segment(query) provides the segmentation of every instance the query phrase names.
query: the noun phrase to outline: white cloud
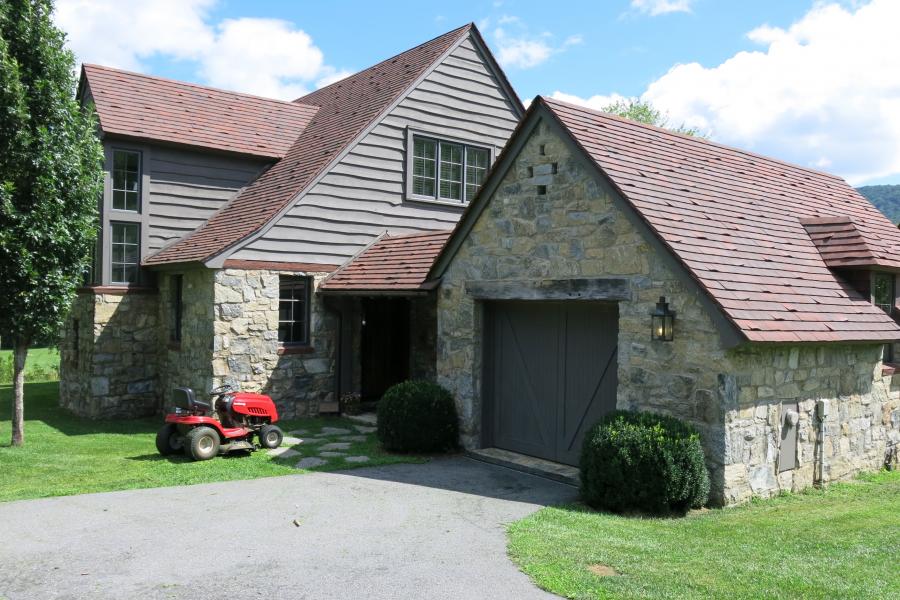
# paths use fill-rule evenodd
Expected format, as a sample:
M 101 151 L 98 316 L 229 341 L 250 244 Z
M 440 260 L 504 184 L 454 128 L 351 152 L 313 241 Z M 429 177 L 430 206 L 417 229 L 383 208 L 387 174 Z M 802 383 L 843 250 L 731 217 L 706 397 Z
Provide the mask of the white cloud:
M 693 0 L 631 0 L 631 8 L 640 12 L 651 16 L 655 16 L 678 12 L 690 12 Z
M 900 3 L 895 0 L 875 0 L 850 11 L 836 4 L 818 4 L 786 30 L 765 25 L 748 33 L 748 38 L 763 47 L 758 51 L 740 52 L 717 66 L 705 67 L 697 63 L 678 64 L 650 85 L 641 97 L 669 115 L 670 121 L 695 127 L 717 141 L 841 175 L 854 184 L 900 173 L 900 38 L 896 33 L 896 24 L 900 22 Z M 583 104 L 593 99 L 580 99 Z
M 211 21 L 210 12 L 218 0 L 144 0 L 139 3 L 129 3 L 127 11 L 120 0 L 58 0 L 55 21 L 68 33 L 70 46 L 81 61 L 140 71 L 146 70 L 143 62 L 158 56 L 195 62 L 198 74 L 205 83 L 218 87 L 283 99 L 293 99 L 308 92 L 310 88 L 326 84 L 347 74 L 325 64 L 323 54 L 308 34 L 284 20 L 253 18 L 227 19 L 217 23 Z
M 577 34 L 568 36 L 560 45 L 553 44 L 553 35 L 548 32 L 536 35 L 531 34 L 522 20 L 518 16 L 502 15 L 498 21 L 499 26 L 493 30 L 493 40 L 498 62 L 505 68 L 529 69 L 544 63 L 552 56 L 561 52 L 572 46 L 583 43 L 583 37 Z M 482 23 L 484 27 L 479 26 L 481 30 L 486 30 L 490 23 L 490 19 L 483 19 Z M 516 30 L 513 34 L 504 26 L 510 26 Z

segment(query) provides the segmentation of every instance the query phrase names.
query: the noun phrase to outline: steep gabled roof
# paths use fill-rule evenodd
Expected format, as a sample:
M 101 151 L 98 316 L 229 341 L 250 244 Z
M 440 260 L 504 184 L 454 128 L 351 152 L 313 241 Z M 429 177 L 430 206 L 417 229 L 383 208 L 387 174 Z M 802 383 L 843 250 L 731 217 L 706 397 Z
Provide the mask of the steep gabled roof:
M 538 97 L 506 149 L 512 149 L 526 122 L 545 117 L 554 120 L 619 193 L 627 206 L 640 219 L 747 340 L 768 342 L 883 341 L 900 339 L 900 326 L 831 270 L 800 219 L 851 218 L 861 239 L 895 264 L 900 254 L 900 231 L 862 196 L 840 178 L 693 137 L 686 136 L 570 104 Z M 468 209 L 429 276 L 440 277 L 464 237 L 489 199 L 492 180 L 503 176 L 495 166 L 479 197 Z M 496 165 L 513 159 L 501 156 Z
M 397 101 L 449 51 L 465 38 L 473 27 L 470 23 L 340 81 L 325 87 L 297 100 L 304 104 L 319 107 L 318 112 L 282 160 L 245 189 L 207 222 L 189 235 L 145 260 L 143 264 L 152 265 L 174 262 L 206 261 L 254 233 L 285 208 L 309 185 L 371 125 Z
M 87 82 L 98 114 L 101 129 L 105 134 L 128 137 L 133 139 L 172 143 L 274 159 L 283 157 L 317 111 L 319 107 L 243 94 L 90 64 L 83 64 L 82 82 Z
M 392 235 L 384 234 L 330 275 L 319 288 L 326 292 L 366 292 L 392 293 L 413 292 L 428 289 L 425 283 L 428 272 L 450 235 L 450 230 L 400 235 Z

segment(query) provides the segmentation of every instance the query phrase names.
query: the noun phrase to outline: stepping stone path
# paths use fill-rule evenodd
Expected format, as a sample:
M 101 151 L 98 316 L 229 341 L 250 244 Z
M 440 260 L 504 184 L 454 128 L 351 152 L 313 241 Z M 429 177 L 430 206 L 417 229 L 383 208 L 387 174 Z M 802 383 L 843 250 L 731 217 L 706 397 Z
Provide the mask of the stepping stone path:
M 353 433 L 350 430 L 342 428 L 326 427 L 322 427 L 320 435 L 336 435 L 349 434 Z
M 295 429 L 297 430 L 292 430 L 288 432 L 286 432 L 290 435 L 295 435 L 299 436 L 301 435 L 305 435 L 309 432 L 308 431 L 304 429 Z
M 351 444 L 348 442 L 335 442 L 331 443 L 325 444 L 320 447 L 320 450 L 330 451 L 333 450 L 345 450 L 349 449 Z
M 296 463 L 295 468 L 300 469 L 307 469 L 316 467 L 321 466 L 328 462 L 324 459 L 316 457 L 308 457 L 302 459 Z
M 328 451 L 323 451 L 318 454 L 318 456 L 323 457 L 329 458 L 334 457 L 346 456 L 346 452 Z
M 354 425 L 355 429 L 361 433 L 365 434 L 370 433 L 374 433 L 377 429 L 377 427 L 373 427 L 360 425 Z
M 367 440 L 367 436 L 363 435 L 350 435 L 348 436 L 341 436 L 337 438 L 341 441 L 352 442 L 363 442 Z
M 282 441 L 282 445 L 292 446 L 295 445 L 300 444 L 304 441 L 299 438 L 286 435 L 284 436 Z
M 274 457 L 283 459 L 292 458 L 297 456 L 301 456 L 301 453 L 289 447 L 282 446 L 275 449 L 271 449 L 266 452 L 270 455 Z
M 344 460 L 348 462 L 355 463 L 362 463 L 367 462 L 371 459 L 366 456 L 347 456 Z

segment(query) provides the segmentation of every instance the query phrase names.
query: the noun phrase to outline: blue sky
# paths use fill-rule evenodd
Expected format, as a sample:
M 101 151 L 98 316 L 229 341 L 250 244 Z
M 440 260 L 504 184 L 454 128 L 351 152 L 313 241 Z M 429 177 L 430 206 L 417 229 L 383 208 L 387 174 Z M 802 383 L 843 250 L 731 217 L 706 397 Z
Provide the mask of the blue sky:
M 476 22 L 524 101 L 542 93 L 599 108 L 618 97 L 643 97 L 668 113 L 671 120 L 697 126 L 712 139 L 842 175 L 853 183 L 900 183 L 900 45 L 895 27 L 900 20 L 900 0 L 814 2 L 810 0 L 626 0 L 557 2 L 513 0 L 458 1 L 454 3 L 406 2 L 298 2 L 222 0 L 144 0 L 123 11 L 121 0 L 58 0 L 58 23 L 70 33 L 70 44 L 82 60 L 247 92 L 290 99 L 470 21 Z

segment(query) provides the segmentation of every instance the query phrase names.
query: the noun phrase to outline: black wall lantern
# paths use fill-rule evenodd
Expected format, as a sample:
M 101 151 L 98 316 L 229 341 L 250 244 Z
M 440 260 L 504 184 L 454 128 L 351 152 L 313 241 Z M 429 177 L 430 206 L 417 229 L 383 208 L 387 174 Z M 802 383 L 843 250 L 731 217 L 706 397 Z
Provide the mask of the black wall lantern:
M 670 310 L 667 302 L 664 296 L 661 296 L 655 308 L 651 313 L 652 322 L 651 325 L 651 339 L 661 341 L 672 341 L 674 333 L 674 325 L 675 311 Z

